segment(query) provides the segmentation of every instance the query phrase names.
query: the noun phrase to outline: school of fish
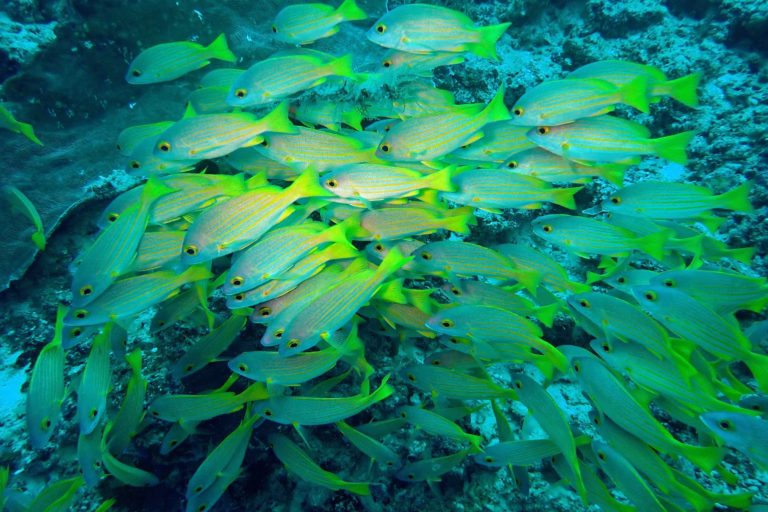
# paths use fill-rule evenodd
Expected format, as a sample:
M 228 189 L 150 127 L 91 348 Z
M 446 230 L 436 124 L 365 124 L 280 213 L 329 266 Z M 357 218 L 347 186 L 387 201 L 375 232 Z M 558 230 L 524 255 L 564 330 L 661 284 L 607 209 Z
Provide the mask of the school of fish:
M 748 330 L 740 318 L 757 318 L 768 308 L 768 282 L 733 270 L 748 268 L 754 249 L 727 247 L 716 232 L 731 212 L 751 213 L 750 181 L 720 195 L 698 185 L 649 180 L 624 184 L 625 172 L 647 155 L 684 165 L 692 130 L 661 137 L 617 112 L 651 113 L 660 100 L 696 108 L 699 74 L 669 79 L 659 68 L 611 59 L 585 65 L 561 79 L 541 83 L 511 102 L 500 84 L 486 103 L 456 105 L 451 92 L 433 87 L 431 70 L 473 58 L 497 59 L 497 43 L 510 24 L 479 26 L 458 11 L 422 3 L 396 7 L 369 26 L 368 42 L 390 49 L 378 69 L 356 69 L 355 54 L 334 55 L 311 49 L 311 42 L 336 35 L 341 24 L 370 18 L 353 0 L 340 5 L 300 4 L 281 9 L 271 28 L 277 40 L 295 45 L 257 62 L 242 62 L 230 51 L 224 34 L 209 44 L 167 42 L 144 50 L 129 65 L 125 80 L 139 86 L 173 80 L 218 61 L 243 67 L 220 67 L 203 74 L 180 120 L 154 120 L 124 129 L 117 142 L 128 172 L 148 181 L 116 197 L 97 220 L 101 232 L 72 262 L 71 303 L 59 309 L 55 338 L 40 351 L 30 375 L 26 414 L 30 446 L 38 450 L 63 439 L 62 403 L 76 390 L 77 459 L 82 475 L 51 486 L 25 510 L 66 510 L 83 485 L 92 487 L 108 476 L 127 486 L 152 486 L 162 481 L 130 448 L 150 429 L 165 430 L 159 457 L 198 437 L 197 425 L 223 415 L 240 414 L 240 424 L 213 447 L 190 478 L 184 497 L 187 511 L 207 512 L 241 475 L 255 436 L 294 477 L 333 490 L 370 496 L 372 481 L 382 477 L 432 485 L 462 464 L 511 471 L 521 493 L 529 492 L 527 466 L 549 464 L 583 501 L 605 510 L 706 511 L 719 506 L 748 509 L 752 494 L 709 490 L 695 479 L 699 471 L 736 483 L 723 460 L 732 448 L 768 472 L 768 356 L 760 349 L 759 321 Z M 176 382 L 204 373 L 209 389 L 204 392 L 151 394 L 142 368 L 143 348 L 125 346 L 132 321 L 150 311 L 153 334 L 183 322 L 206 332 L 166 367 Z M 317 447 L 305 440 L 313 428 L 333 429 L 357 456 L 377 463 L 375 469 L 330 471 L 315 460 Z M 468 241 L 480 211 L 485 215 L 527 209 L 524 240 L 489 245 Z M 591 424 L 578 425 L 548 387 L 559 381 L 575 382 L 593 408 Z M 408 457 L 389 437 L 405 432 L 444 439 L 455 451 Z M 65 383 L 65 354 L 77 345 L 89 352 L 76 383 Z M 532 437 L 509 415 L 513 401 L 525 407 L 542 434 Z M 483 408 L 496 419 L 497 436 L 480 435 L 468 419 Z M 552 326 L 557 323 L 581 330 L 592 340 L 587 346 L 568 345 Z M 5 191 L 38 227 L 33 241 L 44 248 L 39 218 L 20 192 Z M 594 179 L 615 191 L 595 207 L 584 189 Z M 38 143 L 32 129 L 2 109 L 0 122 Z M 406 388 L 418 401 L 395 394 Z

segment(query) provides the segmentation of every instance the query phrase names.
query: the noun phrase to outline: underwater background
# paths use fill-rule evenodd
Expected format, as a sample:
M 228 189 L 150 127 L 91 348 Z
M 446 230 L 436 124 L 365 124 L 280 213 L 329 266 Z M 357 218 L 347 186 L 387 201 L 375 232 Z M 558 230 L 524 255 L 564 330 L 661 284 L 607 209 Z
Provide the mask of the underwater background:
M 42 146 L 12 131 L 0 130 L 1 185 L 18 188 L 38 210 L 48 241 L 42 253 L 29 239 L 35 228 L 6 201 L 0 207 L 0 305 L 0 465 L 10 471 L 4 496 L 8 510 L 108 510 L 129 511 L 184 510 L 190 500 L 189 480 L 207 455 L 257 409 L 240 405 L 187 430 L 192 434 L 169 453 L 160 453 L 165 434 L 174 423 L 147 417 L 124 451 L 109 455 L 155 476 L 98 468 L 94 482 L 69 481 L 65 489 L 53 485 L 79 476 L 83 459 L 77 389 L 94 340 L 74 343 L 66 350 L 66 391 L 58 423 L 48 442 L 33 449 L 29 439 L 27 399 L 33 364 L 54 336 L 58 305 L 71 305 L 72 262 L 99 236 L 99 221 L 110 202 L 145 179 L 114 146 L 125 127 L 181 118 L 189 97 L 209 70 L 234 66 L 244 69 L 296 44 L 279 41 L 271 30 L 279 12 L 292 1 L 1 1 L 0 6 L 0 102 L 17 120 L 32 124 Z M 503 289 L 525 297 L 540 337 L 554 347 L 575 345 L 588 349 L 607 332 L 576 312 L 570 296 L 591 290 L 637 304 L 632 294 L 589 275 L 619 276 L 629 268 L 654 270 L 697 269 L 748 277 L 757 294 L 715 319 L 696 317 L 704 330 L 729 329 L 735 344 L 751 344 L 740 356 L 703 358 L 711 386 L 693 387 L 727 404 L 763 412 L 766 391 L 743 362 L 768 350 L 765 314 L 768 267 L 768 173 L 768 5 L 761 1 L 707 0 L 428 2 L 461 11 L 479 26 L 510 23 L 495 46 L 498 57 L 473 55 L 468 47 L 454 53 L 465 58 L 406 79 L 381 69 L 388 50 L 365 36 L 378 19 L 407 2 L 359 1 L 368 18 L 341 23 L 339 32 L 306 46 L 338 57 L 350 53 L 357 77 L 344 85 L 334 83 L 290 96 L 294 106 L 318 98 L 362 111 L 362 126 L 391 117 L 392 102 L 410 100 L 404 89 L 412 78 L 453 94 L 449 104 L 490 104 L 500 87 L 509 112 L 526 91 L 596 61 L 619 60 L 654 66 L 672 80 L 700 72 L 695 109 L 666 97 L 651 104 L 648 114 L 621 104 L 616 115 L 642 123 L 657 138 L 693 130 L 685 164 L 649 155 L 626 168 L 623 185 L 647 181 L 697 184 L 721 195 L 748 183 L 750 211 L 718 211 L 723 223 L 707 234 L 711 211 L 690 226 L 731 248 L 755 248 L 735 256 L 694 258 L 665 245 L 665 256 L 676 253 L 678 266 L 643 255 L 643 244 L 619 255 L 564 248 L 534 235 L 534 218 L 549 214 L 594 215 L 619 187 L 603 177 L 557 186 L 584 187 L 574 195 L 576 209 L 550 204 L 461 210 L 465 225 L 451 233 L 449 218 L 467 202 L 440 200 L 436 226 L 412 235 L 423 243 L 462 240 L 487 248 L 512 243 L 534 248 L 566 268 L 566 285 Z M 687 413 L 657 390 L 632 382 L 631 367 L 614 368 L 613 376 L 681 442 L 710 448 L 723 447 L 722 460 L 705 469 L 692 463 L 676 445 L 666 451 L 641 440 L 648 453 L 664 455 L 662 484 L 648 475 L 627 446 L 601 434 L 590 411 L 615 420 L 626 412 L 606 409 L 589 382 L 557 367 L 551 379 L 523 357 L 511 362 L 466 349 L 481 362 L 478 368 L 463 360 L 455 374 L 488 383 L 486 399 L 435 391 L 444 381 L 414 388 L 408 370 L 441 353 L 452 342 L 436 340 L 443 332 L 396 316 L 385 297 L 352 309 L 362 320 L 345 322 L 340 333 L 361 339 L 368 365 L 345 360 L 287 393 L 321 397 L 380 396 L 344 419 L 351 427 L 400 417 L 403 406 L 422 405 L 446 418 L 386 424 L 367 432 L 397 455 L 394 469 L 371 461 L 334 421 L 301 428 L 251 417 L 242 465 L 216 473 L 231 476 L 213 510 L 588 510 L 711 510 L 760 510 L 768 505 L 768 431 L 764 420 L 752 423 L 742 438 L 718 437 L 704 427 L 698 414 L 720 410 L 708 403 Z M 135 372 L 123 357 L 138 347 L 147 405 L 160 396 L 203 393 L 224 385 L 231 373 L 226 362 L 244 352 L 261 350 L 262 324 L 245 322 L 207 367 L 182 380 L 174 368 L 190 346 L 210 332 L 202 306 L 171 327 L 151 325 L 157 304 L 126 321 L 127 348 L 113 349 L 106 405 L 97 432 L 117 416 Z M 143 50 L 162 43 L 190 40 L 206 45 L 223 33 L 236 62 L 217 61 L 178 78 L 145 85 L 127 83 L 129 65 Z M 450 283 L 481 274 L 406 268 L 396 275 L 406 290 L 435 290 L 430 298 L 406 291 L 404 303 L 429 318 L 449 311 Z M 565 440 L 544 448 L 538 461 L 514 464 L 515 470 L 483 465 L 480 451 L 500 441 L 553 438 L 556 430 Z M 327 475 L 325 484 L 305 481 L 312 468 L 274 456 L 275 445 L 286 438 L 346 482 L 371 482 L 367 493 L 350 491 Z M 525 399 L 509 391 L 523 372 L 543 381 L 573 433 L 560 430 L 562 416 L 539 413 L 550 405 L 542 396 Z M 573 463 L 550 460 L 575 440 L 579 446 L 577 466 L 606 483 L 602 485 L 572 477 Z M 258 169 L 238 169 L 224 158 L 213 157 L 192 172 L 258 175 Z M 223 292 L 210 289 L 207 301 L 218 328 L 232 317 Z M 432 464 L 412 483 L 402 469 L 419 461 L 461 454 Z M 311 218 L 329 225 L 344 218 L 326 203 Z M 428 96 L 403 118 L 419 117 L 446 95 Z M 663 325 L 664 339 L 687 338 L 659 313 L 650 315 Z M 349 234 L 357 250 L 369 256 L 377 239 Z M 427 159 L 434 169 L 472 164 L 472 159 Z M 298 173 L 267 176 L 285 189 Z M 212 268 L 215 277 L 227 272 L 229 255 Z M 541 319 L 539 309 L 556 304 L 557 316 Z M 43 506 L 36 499 L 46 488 L 56 495 Z M 284 390 L 260 388 L 257 402 Z M 231 390 L 242 393 L 252 381 L 242 377 Z M 565 351 L 571 365 L 588 357 Z M 684 316 L 691 309 L 675 304 L 669 310 Z M 682 349 L 674 356 L 695 361 L 693 353 Z M 612 489 L 614 498 L 598 498 L 601 489 Z M 597 461 L 618 451 L 618 462 Z M 96 453 L 110 451 L 96 440 Z M 612 333 L 621 344 L 628 336 Z M 609 309 L 610 320 L 622 314 Z M 376 209 L 366 202 L 357 209 Z

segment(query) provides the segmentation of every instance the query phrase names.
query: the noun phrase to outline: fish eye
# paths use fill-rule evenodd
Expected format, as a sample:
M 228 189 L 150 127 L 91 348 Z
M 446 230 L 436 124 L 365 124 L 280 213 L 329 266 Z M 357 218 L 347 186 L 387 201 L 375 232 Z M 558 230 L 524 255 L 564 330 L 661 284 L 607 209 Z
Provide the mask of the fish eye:
M 486 456 L 484 459 L 485 462 L 488 463 L 492 463 L 494 462 L 494 458 L 490 456 Z
M 386 25 L 382 24 L 380 24 L 376 26 L 376 31 L 381 34 L 385 33 L 387 28 Z
M 273 33 L 277 33 L 277 27 L 273 25 L 271 28 L 271 29 Z
M 249 368 L 247 367 L 249 366 L 244 363 L 240 363 L 238 366 L 238 370 L 241 372 L 247 372 Z
M 608 343 L 605 343 L 601 344 L 601 349 L 605 352 L 611 352 L 611 348 L 609 344 Z
M 41 422 L 41 426 L 44 431 L 45 431 L 49 430 L 52 424 L 51 420 L 48 418 L 44 418 Z
M 171 146 L 169 142 L 163 141 L 164 142 L 160 142 L 157 147 L 163 152 L 168 152 L 171 150 Z
M 243 88 L 240 88 L 235 90 L 234 95 L 238 98 L 244 98 L 247 94 L 247 90 Z
M 266 409 L 263 411 L 263 415 L 267 417 L 270 417 L 274 415 L 270 409 Z
M 272 312 L 271 308 L 267 306 L 262 306 L 264 307 L 259 308 L 258 312 L 260 316 L 265 317 L 266 317 L 270 316 Z
M 172 447 L 176 447 L 174 446 L 178 445 L 178 440 L 171 440 L 169 443 L 169 445 Z
M 108 213 L 107 220 L 110 222 L 114 222 L 119 218 L 119 214 L 117 213 L 110 213 L 109 215 Z
M 234 276 L 230 281 L 230 283 L 234 286 L 242 286 L 244 282 L 244 278 L 243 278 L 239 276 Z
M 264 147 L 269 147 L 269 144 L 266 138 L 263 140 L 262 141 L 260 145 L 262 145 Z
M 96 408 L 92 408 L 91 410 L 90 408 L 89 414 L 88 414 L 91 419 L 95 419 L 97 417 L 98 413 L 98 409 Z
M 204 512 L 208 509 L 208 505 L 206 504 L 202 504 L 196 509 L 197 511 L 198 512 Z
M 194 369 L 194 365 L 192 364 L 187 364 L 184 369 L 185 373 L 189 373 L 190 372 Z
M 337 180 L 333 179 L 329 179 L 327 180 L 326 181 L 326 185 L 330 188 L 335 188 L 339 185 L 338 184 Z
M 450 290 L 453 295 L 457 296 L 461 296 L 461 291 L 456 287 L 451 287 L 451 289 Z
M 521 116 L 524 112 L 524 111 L 523 107 L 518 106 L 513 109 L 513 114 L 516 116 Z
M 287 347 L 291 349 L 297 348 L 300 344 L 300 340 L 295 338 L 290 340 L 287 343 Z
M 606 456 L 604 452 L 598 452 L 597 455 L 599 459 L 604 461 L 606 460 Z
M 614 196 L 610 198 L 610 202 L 615 205 L 617 205 L 621 204 L 622 201 L 620 197 L 618 196 Z
M 73 328 L 70 332 L 70 336 L 73 337 L 77 337 L 81 335 L 83 330 L 78 327 L 75 328 Z
M 626 282 L 626 278 L 622 276 L 617 278 L 617 282 L 620 284 L 625 284 Z
M 537 129 L 537 133 L 541 135 L 545 135 L 549 133 L 550 132 L 550 128 L 548 127 L 540 127 L 538 128 Z
M 387 153 L 391 150 L 391 148 L 389 144 L 383 143 L 380 147 L 380 148 L 382 152 Z
M 436 360 L 438 359 L 434 360 L 433 359 L 432 364 L 435 366 L 440 366 L 441 364 L 440 360 Z
M 727 420 L 721 420 L 719 423 L 720 428 L 724 430 L 729 431 L 733 428 L 733 425 L 731 421 Z
M 245 296 L 243 293 L 237 293 L 239 294 L 235 294 L 233 298 L 234 298 L 235 301 L 240 301 L 244 300 Z
M 88 314 L 87 310 L 81 309 L 76 311 L 75 310 L 74 317 L 78 319 L 82 319 L 86 318 Z
M 279 339 L 280 338 L 283 336 L 284 330 L 285 329 L 279 329 L 274 332 L 274 337 Z
M 383 63 L 383 67 L 387 68 L 391 67 L 392 63 L 392 61 L 390 60 L 385 60 Z
M 84 286 L 80 288 L 79 293 L 82 296 L 87 296 L 91 295 L 94 291 L 93 286 L 91 285 L 84 285 Z
M 518 389 L 522 389 L 522 382 L 518 380 L 516 382 L 515 380 L 514 386 Z
M 518 163 L 517 161 L 511 160 L 506 165 L 508 168 L 513 169 L 517 168 L 519 164 Z
M 184 248 L 185 255 L 186 254 L 190 256 L 195 256 L 198 254 L 198 250 L 197 246 L 193 245 L 189 245 Z
M 133 69 L 130 74 L 134 77 L 140 77 L 142 74 L 141 70 L 137 69 Z
M 553 231 L 553 227 L 551 226 L 552 225 L 546 224 L 542 226 L 542 231 L 545 233 L 550 233 Z
M 415 474 L 411 473 L 407 475 L 407 478 L 410 480 L 414 480 L 415 478 Z
M 589 308 L 591 307 L 591 305 L 586 299 L 581 299 L 579 302 L 580 307 Z
M 675 285 L 675 281 L 671 279 L 668 279 L 663 282 L 664 286 L 669 287 L 674 287 Z
M 409 373 L 408 375 L 407 373 L 407 377 L 411 382 L 415 382 L 416 381 L 416 377 L 411 373 Z
M 656 300 L 657 298 L 657 296 L 655 292 L 651 291 L 648 291 L 644 293 L 644 295 L 645 299 L 652 302 Z
M 378 243 L 374 245 L 374 249 L 378 252 L 383 252 L 384 248 L 384 246 L 380 243 Z
M 392 461 L 388 461 L 386 462 L 387 466 L 391 466 L 390 467 L 394 465 L 394 462 Z
M 455 325 L 454 321 L 453 321 L 449 319 L 443 319 L 440 323 L 441 326 L 445 328 L 450 328 L 454 326 Z
M 131 161 L 129 165 L 130 165 L 131 168 L 136 169 L 140 168 L 141 166 L 140 162 L 139 162 L 135 160 L 133 161 Z
M 425 251 L 421 253 L 421 258 L 428 261 L 432 259 L 432 257 L 431 253 Z
M 459 339 L 455 337 L 451 337 L 450 339 L 449 337 L 449 342 L 453 344 L 460 344 L 460 340 Z
M 400 412 L 401 419 L 402 418 L 406 418 L 407 416 L 405 412 L 404 411 Z
M 202 492 L 204 489 L 205 488 L 201 485 L 197 485 L 193 490 L 193 492 L 198 493 Z
M 598 416 L 595 415 L 592 420 L 594 424 L 598 425 L 600 424 L 600 420 Z
M 159 417 L 160 415 L 158 411 L 154 410 L 150 412 L 152 413 L 151 414 L 155 417 Z
M 574 370 L 576 373 L 580 373 L 581 369 L 581 367 L 579 363 L 577 362 L 572 365 Z

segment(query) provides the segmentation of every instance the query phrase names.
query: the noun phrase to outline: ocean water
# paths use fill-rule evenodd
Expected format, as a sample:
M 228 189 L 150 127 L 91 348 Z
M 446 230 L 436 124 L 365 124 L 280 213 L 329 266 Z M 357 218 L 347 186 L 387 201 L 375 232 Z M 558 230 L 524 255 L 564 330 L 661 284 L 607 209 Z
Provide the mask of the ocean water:
M 357 1 L 365 17 L 345 2 L 346 21 L 328 21 L 338 3 L 280 11 L 298 2 L 5 1 L 0 4 L 0 103 L 17 121 L 33 125 L 39 145 L 1 118 L 0 161 L 3 165 L 0 276 L 0 455 L 0 507 L 11 511 L 308 510 L 756 510 L 768 503 L 765 408 L 768 377 L 766 180 L 768 107 L 768 9 L 763 2 L 720 0 L 429 2 L 455 11 L 408 11 L 407 2 Z M 162 59 L 141 53 L 163 43 L 179 43 L 161 57 L 177 62 L 183 51 L 202 64 L 202 51 L 222 33 L 227 42 L 205 66 L 143 85 L 128 82 L 139 61 L 142 76 Z M 173 189 L 187 179 L 181 198 L 220 188 L 165 219 L 151 217 L 152 196 L 130 193 L 150 175 Z M 203 89 L 220 69 L 259 66 L 259 83 L 272 95 L 264 104 L 235 108 L 238 85 L 219 74 L 218 90 Z M 254 135 L 216 151 L 180 127 L 203 114 L 216 132 L 249 122 Z M 607 111 L 589 107 L 568 73 L 598 61 L 624 61 L 651 66 L 643 68 L 608 62 L 602 72 L 635 74 L 618 87 L 605 78 L 583 82 Z M 255 267 L 276 291 L 272 302 L 254 299 L 241 308 L 233 280 Z M 286 12 L 327 24 L 329 33 L 312 41 L 281 41 L 293 22 Z M 204 152 L 181 160 L 188 173 L 169 172 L 162 141 Z M 123 129 L 162 121 L 142 148 L 124 155 L 115 145 L 140 140 Z M 588 130 L 585 143 L 572 130 L 606 116 L 626 120 L 624 132 Z M 47 241 L 43 252 L 31 241 L 35 224 L 12 190 L 21 191 L 39 214 Z M 248 250 L 286 227 L 294 235 L 266 247 L 246 265 Z M 292 289 L 315 291 L 305 304 L 266 324 L 264 318 L 303 298 Z M 109 213 L 136 217 L 110 242 Z M 596 158 L 583 151 L 596 139 L 614 149 Z M 427 56 L 437 60 L 435 68 L 399 69 Z M 303 357 L 313 369 L 297 364 L 282 381 L 277 369 Z M 170 239 L 165 250 L 136 245 L 153 237 Z M 131 262 L 136 252 L 168 258 L 142 265 Z M 549 121 L 514 121 L 539 109 Z M 70 306 L 63 327 L 56 329 L 57 307 Z M 275 84 L 282 71 L 300 65 L 304 70 Z M 692 131 L 674 143 L 647 141 Z M 141 291 L 132 284 L 148 276 L 157 279 Z M 316 76 L 288 93 L 303 72 Z M 90 304 L 81 289 L 101 286 Z M 274 335 L 277 323 L 288 331 L 287 341 Z M 264 130 L 256 122 L 277 108 Z M 449 26 L 424 44 L 425 33 Z M 319 285 L 301 287 L 317 271 Z M 366 175 L 349 172 L 373 163 Z M 104 306 L 105 295 L 123 293 Z

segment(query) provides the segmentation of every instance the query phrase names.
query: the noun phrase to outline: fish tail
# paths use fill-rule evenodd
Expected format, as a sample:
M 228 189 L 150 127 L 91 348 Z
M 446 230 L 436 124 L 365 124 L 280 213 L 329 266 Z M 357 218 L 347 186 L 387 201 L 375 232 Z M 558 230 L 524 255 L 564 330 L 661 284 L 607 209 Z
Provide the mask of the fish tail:
M 159 198 L 177 191 L 178 190 L 168 186 L 156 177 L 150 177 L 144 186 L 141 195 L 141 201 L 148 204 L 153 202 Z
M 478 28 L 479 36 L 479 42 L 469 45 L 468 50 L 480 57 L 488 58 L 498 60 L 498 56 L 496 50 L 496 46 L 497 42 L 511 24 L 510 22 Z
M 642 112 L 647 113 L 650 111 L 648 96 L 648 82 L 645 76 L 640 75 L 628 83 L 623 87 L 619 91 L 622 103 L 630 106 Z
M 289 118 L 288 113 L 289 106 L 287 101 L 283 101 L 260 121 L 260 124 L 263 124 L 267 131 L 271 132 L 286 133 L 293 134 L 299 132 L 298 131 Z
M 469 212 L 456 215 L 452 215 L 445 218 L 442 228 L 459 234 L 468 235 L 470 232 L 470 225 L 476 220 L 473 212 L 469 211 Z
M 717 197 L 719 207 L 725 208 L 736 211 L 749 212 L 753 210 L 753 207 L 749 200 L 749 195 L 753 182 L 749 180 L 736 188 L 718 196 Z
M 424 177 L 425 182 L 430 189 L 438 191 L 444 191 L 451 192 L 455 190 L 455 186 L 452 182 L 452 177 L 456 167 L 454 166 L 448 166 L 443 169 L 426 176 Z
M 491 122 L 507 120 L 511 118 L 508 110 L 504 102 L 504 95 L 505 91 L 503 85 L 498 90 L 492 100 L 483 111 L 486 116 L 486 123 L 491 123 Z
M 359 495 L 365 496 L 369 496 L 370 492 L 369 483 L 361 482 L 345 482 L 339 486 L 349 492 Z
M 643 237 L 636 240 L 637 244 L 636 248 L 656 259 L 660 261 L 664 258 L 664 246 L 670 233 L 668 230 L 662 230 Z
M 623 164 L 601 164 L 594 169 L 600 173 L 597 175 L 611 183 L 620 187 L 623 186 L 624 178 L 628 166 Z
M 138 374 L 141 370 L 142 359 L 141 356 L 141 350 L 137 348 L 125 356 L 125 359 L 131 369 L 132 372 Z
M 221 33 L 206 49 L 207 53 L 213 58 L 232 63 L 236 62 L 237 58 L 228 47 L 225 34 Z
M 697 446 L 680 443 L 678 445 L 680 453 L 694 464 L 706 472 L 712 471 L 721 461 L 725 453 L 725 449 L 721 447 L 707 447 Z
M 391 275 L 413 259 L 413 256 L 404 256 L 399 249 L 396 247 L 389 252 L 379 265 L 377 272 L 379 279 L 383 279 L 387 276 Z
M 390 396 L 394 393 L 394 387 L 387 383 L 389 379 L 390 375 L 388 373 L 382 380 L 380 385 L 369 397 L 371 401 L 371 404 L 376 403 L 385 399 Z
M 556 315 L 559 310 L 559 306 L 557 303 L 553 303 L 545 306 L 537 307 L 534 311 L 534 315 L 541 323 L 547 327 L 552 327 L 554 320 Z
M 768 355 L 754 352 L 750 352 L 748 357 L 744 361 L 757 382 L 758 387 L 763 393 L 768 392 Z
M 470 444 L 471 448 L 469 449 L 469 453 L 482 453 L 483 451 L 481 444 L 483 440 L 482 436 L 479 435 L 467 434 L 466 439 Z
M 403 279 L 394 279 L 382 284 L 376 291 L 375 295 L 377 300 L 378 300 L 400 304 L 405 304 L 409 302 L 403 291 Z
M 551 202 L 555 204 L 571 210 L 576 210 L 576 205 L 574 195 L 580 191 L 584 187 L 571 187 L 569 188 L 559 188 L 551 190 Z
M 332 71 L 332 75 L 355 79 L 357 75 L 352 68 L 352 54 L 346 54 L 328 63 L 326 68 Z
M 18 122 L 17 120 L 16 127 L 18 132 L 33 142 L 41 146 L 45 145 L 37 138 L 34 132 L 34 129 L 32 125 L 28 123 Z
M 41 251 L 45 251 L 46 243 L 45 233 L 41 230 L 32 234 L 31 238 L 36 247 Z
M 686 153 L 686 148 L 692 138 L 696 135 L 696 131 L 688 131 L 652 140 L 653 148 L 657 156 L 682 165 L 688 163 L 688 157 Z
M 183 273 L 178 276 L 178 282 L 183 283 L 192 282 L 204 280 L 214 277 L 214 274 L 204 265 L 193 265 L 185 270 Z
M 369 16 L 356 4 L 355 0 L 344 0 L 340 6 L 336 9 L 335 14 L 339 16 L 342 21 L 349 21 L 364 20 Z
M 407 299 L 407 303 L 425 313 L 431 315 L 433 306 L 433 302 L 431 298 L 431 295 L 434 289 L 408 289 Z
M 244 181 L 244 190 L 251 190 L 265 186 L 269 184 L 265 172 L 261 171 Z
M 305 171 L 304 170 L 284 192 L 290 194 L 295 198 L 320 197 L 329 197 L 334 195 L 320 185 L 317 172 L 309 166 Z
M 736 248 L 728 249 L 722 253 L 721 257 L 722 256 L 731 258 L 746 264 L 751 264 L 751 261 L 756 251 L 756 247 L 744 247 L 742 248 Z
M 358 108 L 354 107 L 349 110 L 342 111 L 342 122 L 353 128 L 358 131 L 362 131 L 362 124 L 363 114 Z
M 354 237 L 360 230 L 360 218 L 357 214 L 327 229 L 324 233 L 323 239 L 328 242 L 334 242 L 353 247 L 354 248 L 349 239 Z
M 699 103 L 697 93 L 697 89 L 702 76 L 701 72 L 696 72 L 674 80 L 669 81 L 664 84 L 669 91 L 668 95 L 686 106 L 694 108 L 698 107 Z

